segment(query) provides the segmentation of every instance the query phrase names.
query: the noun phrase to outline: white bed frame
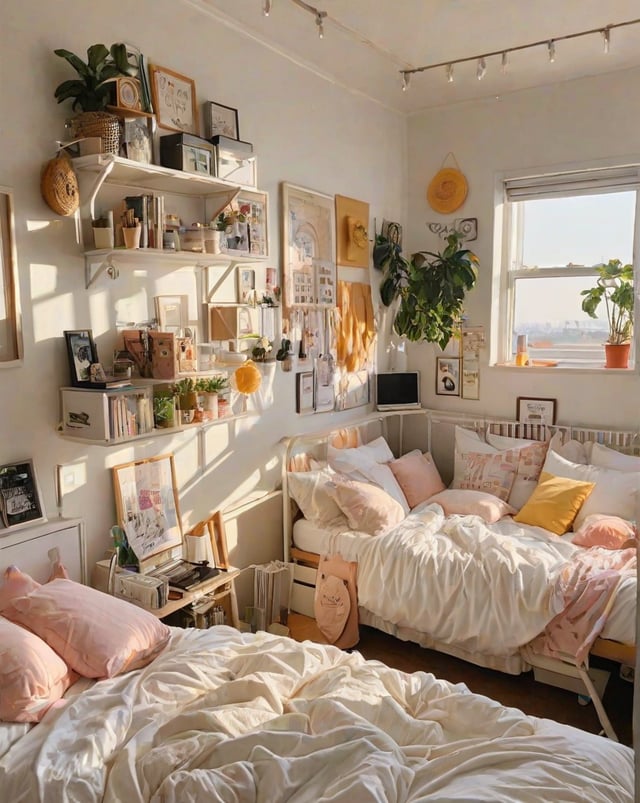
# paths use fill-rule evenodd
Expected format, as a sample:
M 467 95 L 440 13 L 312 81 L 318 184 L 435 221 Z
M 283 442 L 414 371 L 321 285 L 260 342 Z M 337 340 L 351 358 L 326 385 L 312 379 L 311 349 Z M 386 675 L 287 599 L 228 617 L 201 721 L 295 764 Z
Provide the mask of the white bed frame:
M 568 424 L 549 425 L 541 424 L 525 424 L 511 420 L 421 409 L 409 411 L 380 412 L 332 429 L 292 436 L 285 439 L 286 447 L 282 465 L 284 560 L 294 563 L 294 578 L 291 603 L 291 610 L 314 617 L 313 605 L 319 555 L 296 548 L 293 543 L 293 525 L 300 512 L 288 493 L 287 474 L 293 458 L 302 452 L 325 460 L 329 439 L 338 432 L 356 429 L 363 444 L 382 434 L 397 457 L 416 447 L 431 453 L 446 483 L 452 478 L 455 426 L 512 437 L 543 440 L 560 431 L 564 441 L 572 439 L 582 443 L 594 441 L 627 454 L 640 455 L 640 430 L 615 430 Z M 556 659 L 527 655 L 527 661 L 537 672 L 536 679 L 551 678 L 545 681 L 574 691 L 577 682 L 582 693 L 586 692 L 593 702 L 606 735 L 617 740 L 601 701 L 608 677 L 608 673 L 566 663 Z M 590 654 L 632 666 L 636 663 L 636 646 L 597 638 Z M 369 624 L 395 635 L 394 626 L 373 619 Z

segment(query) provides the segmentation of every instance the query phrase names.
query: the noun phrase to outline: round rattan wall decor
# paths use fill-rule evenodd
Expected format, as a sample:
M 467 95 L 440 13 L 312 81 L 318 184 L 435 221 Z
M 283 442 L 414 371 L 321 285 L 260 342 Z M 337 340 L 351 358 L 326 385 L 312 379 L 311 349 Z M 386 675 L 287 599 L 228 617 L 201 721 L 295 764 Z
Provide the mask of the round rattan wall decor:
M 43 169 L 41 177 L 41 193 L 44 200 L 53 211 L 62 216 L 72 216 L 79 207 L 79 190 L 77 178 L 70 159 L 66 152 L 60 151 L 57 156 L 47 162 Z
M 459 169 L 446 167 L 439 170 L 429 184 L 427 191 L 427 200 L 432 209 L 439 213 L 446 214 L 453 212 L 462 206 L 467 196 L 468 190 L 467 180 Z

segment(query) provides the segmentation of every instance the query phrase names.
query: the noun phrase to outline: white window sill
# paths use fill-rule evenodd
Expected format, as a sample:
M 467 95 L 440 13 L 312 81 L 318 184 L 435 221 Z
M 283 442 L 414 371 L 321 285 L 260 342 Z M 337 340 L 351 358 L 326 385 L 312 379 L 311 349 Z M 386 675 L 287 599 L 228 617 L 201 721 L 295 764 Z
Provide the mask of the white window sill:
M 615 369 L 605 368 L 603 364 L 589 363 L 577 361 L 562 360 L 558 360 L 557 365 L 553 366 L 546 365 L 516 366 L 515 363 L 492 363 L 489 367 L 513 371 L 531 373 L 531 372 L 540 373 L 549 373 L 566 372 L 584 374 L 606 374 L 637 375 L 635 365 L 631 363 L 627 369 Z

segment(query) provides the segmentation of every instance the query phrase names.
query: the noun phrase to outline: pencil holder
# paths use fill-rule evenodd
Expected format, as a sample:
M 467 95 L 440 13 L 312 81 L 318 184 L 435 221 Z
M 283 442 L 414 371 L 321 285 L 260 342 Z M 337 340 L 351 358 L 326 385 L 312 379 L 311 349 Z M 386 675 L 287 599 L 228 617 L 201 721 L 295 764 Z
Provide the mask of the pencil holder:
M 123 227 L 122 231 L 125 245 L 126 248 L 131 249 L 139 248 L 141 233 L 141 225 L 137 225 L 134 227 Z

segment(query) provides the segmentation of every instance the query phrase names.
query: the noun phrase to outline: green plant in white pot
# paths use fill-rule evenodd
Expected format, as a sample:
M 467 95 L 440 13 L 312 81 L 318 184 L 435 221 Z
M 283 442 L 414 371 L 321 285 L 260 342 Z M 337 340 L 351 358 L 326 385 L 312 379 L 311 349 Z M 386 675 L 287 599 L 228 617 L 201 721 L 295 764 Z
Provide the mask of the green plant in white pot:
M 203 396 L 203 415 L 206 420 L 210 420 L 218 418 L 219 412 L 219 394 L 229 389 L 229 381 L 226 375 L 219 374 L 212 376 L 199 378 L 196 382 L 196 391 Z
M 612 259 L 607 263 L 597 267 L 598 276 L 595 286 L 590 289 L 581 291 L 583 311 L 593 318 L 598 318 L 596 312 L 603 301 L 608 323 L 609 333 L 605 346 L 606 361 L 605 368 L 627 368 L 633 331 L 634 313 L 634 289 L 633 285 L 634 273 L 632 264 L 624 264 L 618 259 Z

